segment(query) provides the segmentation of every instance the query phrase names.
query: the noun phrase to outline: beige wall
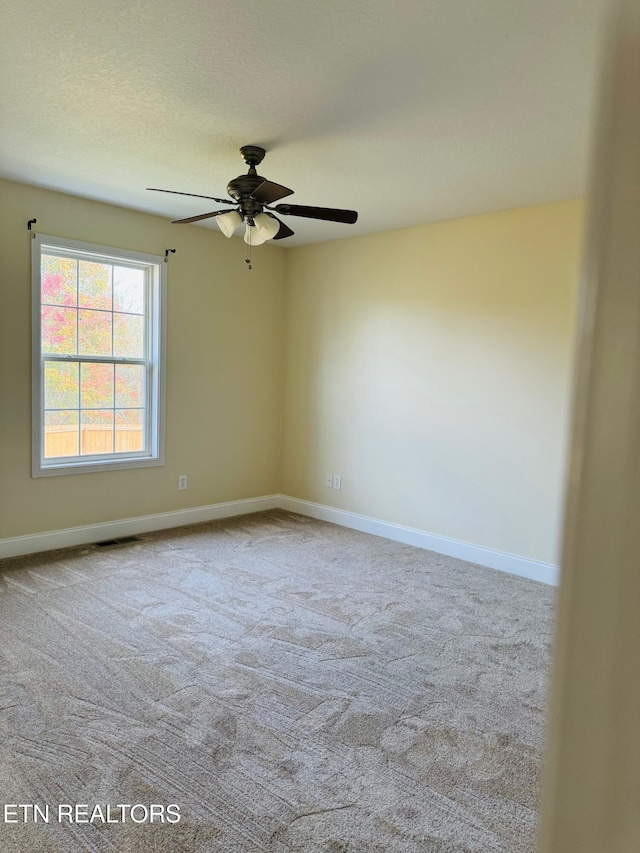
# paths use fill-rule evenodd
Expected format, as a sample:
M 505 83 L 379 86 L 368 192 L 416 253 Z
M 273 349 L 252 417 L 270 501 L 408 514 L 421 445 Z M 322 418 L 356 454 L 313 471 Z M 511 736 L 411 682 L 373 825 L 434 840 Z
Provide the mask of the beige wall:
M 162 218 L 10 182 L 0 182 L 0 538 L 21 535 L 280 492 L 527 557 L 556 563 L 563 480 L 571 332 L 582 217 L 581 202 L 568 202 L 470 218 L 287 250 L 266 246 L 247 272 L 241 242 L 198 227 L 177 227 Z M 30 468 L 30 248 L 26 222 L 36 216 L 41 232 L 160 254 L 169 246 L 179 250 L 170 258 L 168 294 L 167 459 L 166 467 L 32 479 Z M 328 490 L 323 483 L 328 472 L 344 475 L 343 491 Z M 177 474 L 188 473 L 189 490 L 177 492 Z
M 0 182 L 0 538 L 64 528 L 274 493 L 278 491 L 278 454 L 281 401 L 281 357 L 285 251 L 272 245 L 261 251 L 250 273 L 243 262 L 245 244 L 204 228 L 172 225 L 167 219 L 10 182 Z M 165 467 L 31 479 L 30 241 L 25 223 L 35 216 L 40 232 L 157 254 L 172 246 L 178 250 L 169 261 L 168 290 L 167 434 Z M 177 492 L 177 476 L 185 472 L 189 478 L 189 490 Z
M 286 494 L 534 559 L 557 563 L 567 425 L 572 329 L 583 211 L 581 202 L 574 201 L 479 216 L 290 250 L 287 256 L 288 290 L 286 329 L 281 491 Z M 327 490 L 324 477 L 329 472 L 343 474 L 343 491 Z

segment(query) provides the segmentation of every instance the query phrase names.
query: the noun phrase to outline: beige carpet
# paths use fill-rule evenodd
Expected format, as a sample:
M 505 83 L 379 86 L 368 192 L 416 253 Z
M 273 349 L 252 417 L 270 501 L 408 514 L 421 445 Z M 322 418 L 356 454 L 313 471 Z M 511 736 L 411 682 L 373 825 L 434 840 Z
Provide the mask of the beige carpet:
M 0 786 L 3 804 L 50 806 L 49 823 L 33 822 L 30 809 L 8 811 L 15 823 L 0 823 L 1 853 L 101 851 L 112 853 L 253 853 L 491 853 L 533 853 L 554 591 L 540 584 L 336 526 L 276 511 L 148 535 L 142 543 L 104 551 L 86 547 L 0 562 Z M 93 823 L 57 822 L 58 805 L 88 805 L 78 816 L 84 819 L 97 806 L 136 805 L 138 811 L 116 810 L 107 824 L 95 811 Z M 178 823 L 143 820 L 150 805 L 180 807 Z

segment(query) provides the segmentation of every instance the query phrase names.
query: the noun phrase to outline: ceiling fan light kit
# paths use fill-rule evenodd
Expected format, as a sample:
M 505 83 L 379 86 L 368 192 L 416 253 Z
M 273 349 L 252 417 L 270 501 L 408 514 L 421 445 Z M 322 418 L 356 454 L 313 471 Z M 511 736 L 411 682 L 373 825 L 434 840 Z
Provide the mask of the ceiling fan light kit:
M 263 244 L 265 242 L 265 238 L 260 234 L 259 229 L 255 226 L 251 226 L 247 223 L 244 236 L 244 242 L 250 246 L 255 246 Z
M 247 175 L 241 175 L 229 182 L 227 192 L 233 201 L 214 197 L 155 188 L 146 188 L 149 190 L 209 199 L 222 204 L 234 205 L 234 210 L 220 210 L 176 220 L 174 224 L 186 224 L 214 217 L 222 233 L 230 238 L 245 221 L 244 241 L 251 247 L 259 245 L 271 239 L 278 240 L 292 236 L 295 232 L 277 217 L 275 213 L 349 224 L 355 224 L 358 216 L 357 211 L 284 204 L 279 204 L 273 207 L 273 203 L 292 194 L 293 190 L 265 179 L 257 173 L 256 167 L 262 162 L 266 152 L 264 148 L 254 145 L 245 145 L 240 148 L 240 153 L 249 169 Z
M 235 232 L 242 223 L 242 218 L 236 210 L 225 211 L 220 215 L 216 217 L 216 222 L 223 233 L 227 238 L 232 237 Z
M 259 213 L 254 217 L 254 221 L 260 235 L 264 240 L 273 239 L 277 234 L 280 228 L 280 223 L 274 218 L 264 213 Z

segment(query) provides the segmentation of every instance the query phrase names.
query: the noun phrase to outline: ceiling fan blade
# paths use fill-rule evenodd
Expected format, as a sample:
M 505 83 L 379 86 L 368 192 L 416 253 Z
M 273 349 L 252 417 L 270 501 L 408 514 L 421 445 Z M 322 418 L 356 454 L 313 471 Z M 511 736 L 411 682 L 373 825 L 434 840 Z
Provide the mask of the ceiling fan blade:
M 356 211 L 308 206 L 280 204 L 274 208 L 278 213 L 283 214 L 343 223 L 348 224 L 353 224 L 357 221 L 358 215 Z
M 208 196 L 169 190 L 154 188 L 145 188 L 149 191 L 156 191 L 170 193 L 175 194 L 179 194 L 188 196 L 213 200 L 219 203 L 223 203 L 232 205 L 236 206 L 237 202 L 226 199 L 222 199 Z
M 264 181 L 252 192 L 251 197 L 262 204 L 270 204 L 293 193 L 294 191 L 276 183 L 269 181 Z
M 294 235 L 295 232 L 277 217 L 271 213 L 266 214 L 278 222 L 280 226 L 279 230 L 273 238 L 273 240 L 280 240 Z
M 221 211 L 217 211 L 194 216 L 182 219 L 172 221 L 172 224 L 183 224 L 190 223 L 198 221 L 217 216 L 221 214 L 226 214 L 232 212 L 227 210 L 223 210 Z

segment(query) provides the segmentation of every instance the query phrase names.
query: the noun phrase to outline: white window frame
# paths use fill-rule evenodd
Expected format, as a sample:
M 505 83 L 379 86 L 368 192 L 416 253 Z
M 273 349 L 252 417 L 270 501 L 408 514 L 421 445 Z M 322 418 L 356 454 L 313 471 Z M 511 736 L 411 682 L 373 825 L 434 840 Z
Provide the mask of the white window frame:
M 166 306 L 167 298 L 165 257 L 41 234 L 35 234 L 32 240 L 32 477 L 39 477 L 156 466 L 165 465 L 166 319 Z M 118 262 L 147 270 L 146 310 L 147 322 L 146 333 L 148 342 L 146 359 L 132 360 L 147 366 L 146 398 L 146 451 L 125 452 L 44 459 L 44 362 L 52 360 L 68 362 L 132 363 L 131 359 L 106 356 L 50 356 L 42 353 L 41 334 L 41 256 L 48 249 L 71 253 L 75 256 L 89 260 L 113 264 Z

